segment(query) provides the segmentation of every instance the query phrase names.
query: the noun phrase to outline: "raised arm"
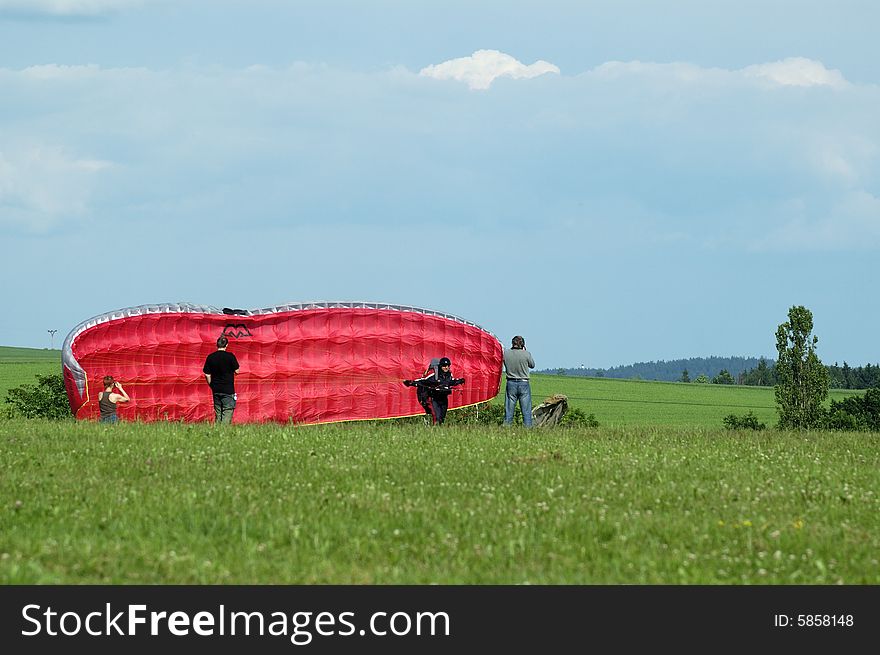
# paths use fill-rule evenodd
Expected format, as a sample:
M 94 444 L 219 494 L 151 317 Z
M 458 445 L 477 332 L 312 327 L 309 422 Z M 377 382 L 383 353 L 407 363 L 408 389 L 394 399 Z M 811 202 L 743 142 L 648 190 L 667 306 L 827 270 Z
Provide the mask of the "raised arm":
M 116 403 L 125 403 L 130 402 L 130 397 L 124 389 L 122 385 L 117 381 L 115 384 L 117 391 L 110 394 L 109 401 Z

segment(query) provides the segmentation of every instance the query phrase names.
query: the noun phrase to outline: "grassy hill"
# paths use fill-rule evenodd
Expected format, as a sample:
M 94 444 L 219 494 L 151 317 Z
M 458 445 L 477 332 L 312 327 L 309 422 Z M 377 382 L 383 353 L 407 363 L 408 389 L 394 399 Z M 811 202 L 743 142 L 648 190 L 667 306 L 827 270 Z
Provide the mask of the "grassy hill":
M 61 350 L 56 350 L 0 346 L 0 363 L 29 362 L 42 362 L 55 361 L 60 362 Z

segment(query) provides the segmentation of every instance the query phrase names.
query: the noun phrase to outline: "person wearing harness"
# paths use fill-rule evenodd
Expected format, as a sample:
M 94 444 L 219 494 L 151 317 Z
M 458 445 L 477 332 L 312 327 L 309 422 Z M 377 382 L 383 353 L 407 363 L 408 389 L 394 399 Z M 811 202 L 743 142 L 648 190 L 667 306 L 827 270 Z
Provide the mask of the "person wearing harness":
M 112 376 L 108 375 L 103 378 L 104 389 L 99 395 L 100 422 L 105 423 L 115 423 L 118 421 L 117 410 L 117 404 L 130 402 L 130 398 L 119 382 L 115 381 Z
M 525 348 L 525 339 L 521 336 L 515 336 L 512 340 L 512 347 L 504 351 L 503 360 L 506 376 L 505 418 L 504 425 L 511 425 L 513 421 L 516 405 L 518 401 L 523 417 L 523 425 L 528 428 L 532 427 L 532 407 L 529 377 L 529 369 L 536 367 L 533 357 Z
M 432 369 L 426 376 L 417 380 L 404 380 L 405 386 L 417 386 L 426 390 L 430 399 L 433 417 L 433 423 L 439 425 L 444 422 L 448 408 L 448 399 L 453 386 L 464 384 L 465 378 L 453 378 L 451 371 L 451 360 L 447 357 L 441 357 L 437 370 Z

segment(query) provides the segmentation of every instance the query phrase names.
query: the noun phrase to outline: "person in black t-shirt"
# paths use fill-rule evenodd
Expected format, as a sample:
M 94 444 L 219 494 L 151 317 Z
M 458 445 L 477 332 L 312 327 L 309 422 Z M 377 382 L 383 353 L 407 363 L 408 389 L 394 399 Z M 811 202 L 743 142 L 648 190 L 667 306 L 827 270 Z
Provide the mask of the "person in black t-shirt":
M 217 339 L 217 350 L 207 357 L 203 369 L 206 380 L 212 391 L 215 414 L 215 423 L 231 423 L 233 414 L 236 404 L 237 396 L 235 392 L 234 379 L 239 370 L 239 364 L 234 354 L 227 352 L 228 340 L 224 335 Z

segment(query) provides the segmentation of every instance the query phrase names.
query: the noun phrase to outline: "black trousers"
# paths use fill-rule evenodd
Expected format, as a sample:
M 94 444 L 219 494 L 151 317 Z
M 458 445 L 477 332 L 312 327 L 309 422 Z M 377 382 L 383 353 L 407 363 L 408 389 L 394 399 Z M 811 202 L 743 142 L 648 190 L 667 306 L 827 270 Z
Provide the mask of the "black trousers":
M 448 396 L 445 395 L 441 396 L 431 396 L 431 402 L 433 411 L 434 423 L 437 424 L 441 424 L 444 422 L 448 408 Z

